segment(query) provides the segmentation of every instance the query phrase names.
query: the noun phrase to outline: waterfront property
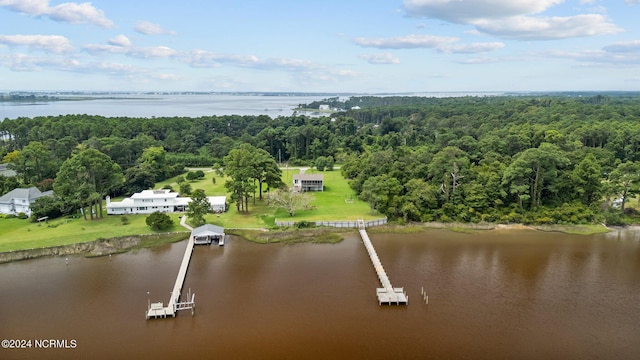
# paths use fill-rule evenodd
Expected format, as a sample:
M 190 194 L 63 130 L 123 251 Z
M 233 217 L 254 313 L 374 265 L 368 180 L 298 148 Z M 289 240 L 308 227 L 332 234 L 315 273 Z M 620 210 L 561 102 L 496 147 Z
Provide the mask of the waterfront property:
M 194 244 L 198 245 L 203 244 L 217 244 L 223 247 L 225 238 L 224 228 L 214 225 L 210 224 L 206 224 L 192 230 L 191 236 L 194 240 Z
M 321 174 L 293 174 L 293 185 L 294 191 L 304 191 L 302 192 L 311 191 L 324 191 L 324 176 Z
M 112 201 L 107 195 L 106 200 L 107 214 L 111 215 L 134 214 L 149 214 L 157 211 L 165 213 L 170 212 L 180 212 L 186 210 L 191 199 L 187 197 L 180 197 L 178 193 L 172 191 L 167 189 L 159 189 L 157 190 L 146 190 L 134 194 L 130 197 L 118 202 Z M 216 212 L 224 212 L 226 209 L 226 196 L 210 196 L 208 199 L 211 206 L 211 211 Z
M 0 213 L 10 215 L 17 215 L 22 212 L 28 216 L 32 215 L 30 205 L 37 199 L 44 196 L 53 196 L 53 190 L 42 192 L 34 186 L 29 188 L 17 188 L 0 197 Z

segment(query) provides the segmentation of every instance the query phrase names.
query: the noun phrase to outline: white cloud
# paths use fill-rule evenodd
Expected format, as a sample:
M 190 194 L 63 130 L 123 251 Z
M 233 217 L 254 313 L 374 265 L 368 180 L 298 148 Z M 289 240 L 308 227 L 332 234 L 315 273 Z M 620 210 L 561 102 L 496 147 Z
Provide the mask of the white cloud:
M 557 17 L 541 18 L 521 16 L 508 18 L 501 21 L 479 20 L 475 22 L 477 29 L 482 32 L 509 39 L 528 40 L 546 40 L 590 36 L 606 34 L 614 34 L 622 30 L 611 23 L 606 22 L 606 18 L 598 14 L 586 14 L 569 17 Z
M 444 46 L 447 44 L 458 41 L 458 39 L 453 37 L 446 37 L 427 35 L 407 35 L 407 36 L 388 38 L 377 38 L 373 39 L 361 38 L 355 38 L 353 41 L 357 44 L 364 47 L 371 47 L 383 49 L 402 49 L 425 48 L 436 48 Z
M 54 6 L 50 6 L 49 0 L 0 0 L 0 5 L 14 11 L 36 17 L 41 16 L 47 16 L 53 20 L 74 24 L 91 23 L 106 28 L 110 28 L 114 26 L 113 22 L 104 16 L 104 12 L 94 7 L 89 2 L 81 3 L 70 2 L 61 4 Z
M 609 21 L 607 17 L 600 14 L 585 14 L 562 17 L 553 17 L 537 16 L 553 6 L 564 2 L 564 0 L 521 0 L 517 1 L 509 0 L 404 0 L 404 6 L 409 15 L 414 16 L 441 19 L 453 23 L 473 25 L 478 31 L 508 39 L 525 40 L 544 40 L 612 34 L 622 31 L 619 27 Z M 591 2 L 587 0 L 583 4 Z
M 164 46 L 157 46 L 155 47 L 133 47 L 128 50 L 126 54 L 133 57 L 144 58 L 166 58 L 174 56 L 178 54 L 177 50 Z
M 484 64 L 495 63 L 501 61 L 497 58 L 485 57 L 482 57 L 478 58 L 474 58 L 458 61 L 457 62 L 457 63 L 464 64 L 475 65 Z
M 635 42 L 619 43 L 603 47 L 602 49 L 596 50 L 570 51 L 562 50 L 558 50 L 542 53 L 541 56 L 554 58 L 569 59 L 585 64 L 613 65 L 617 66 L 624 65 L 635 66 L 640 65 L 640 41 L 633 41 Z
M 500 42 L 462 44 L 459 44 L 460 39 L 453 37 L 446 37 L 427 35 L 408 35 L 408 36 L 389 38 L 377 38 L 373 39 L 361 38 L 357 38 L 353 40 L 355 43 L 364 47 L 372 47 L 382 49 L 403 49 L 430 48 L 442 53 L 473 53 L 493 51 L 504 47 L 504 44 Z
M 131 46 L 131 42 L 130 41 L 125 35 L 121 34 L 107 41 L 111 45 L 123 47 L 127 47 Z
M 148 35 L 176 34 L 172 31 L 168 31 L 159 25 L 148 21 L 140 21 L 136 23 L 135 30 L 136 31 L 143 34 Z
M 623 42 L 617 43 L 610 45 L 604 47 L 603 50 L 613 53 L 629 53 L 636 52 L 640 53 L 640 40 L 634 40 L 636 41 Z
M 148 59 L 151 58 L 167 58 L 179 55 L 179 52 L 171 48 L 165 46 L 147 47 L 143 47 L 131 46 L 129 39 L 121 35 L 109 40 L 109 44 L 88 44 L 83 46 L 83 50 L 93 55 L 99 56 L 99 55 L 107 53 L 112 54 L 120 54 L 132 57 Z
M 49 0 L 0 0 L 0 6 L 6 7 L 16 12 L 37 16 L 46 15 L 49 8 Z
M 94 62 L 84 63 L 76 59 L 57 56 L 46 56 L 48 57 L 26 55 L 17 53 L 18 54 L 0 55 L 0 62 L 6 67 L 13 71 L 43 71 L 47 70 L 79 73 L 88 74 L 106 74 L 112 76 L 136 76 L 149 74 L 149 70 L 141 68 L 128 64 L 105 62 Z
M 224 64 L 240 67 L 268 70 L 273 69 L 289 71 L 301 71 L 318 69 L 322 66 L 306 60 L 291 59 L 283 58 L 277 58 L 261 59 L 255 56 L 249 55 L 221 54 L 197 49 L 186 53 L 180 54 L 182 61 L 188 64 L 192 67 L 201 68 L 209 68 L 218 67 Z
M 465 54 L 478 53 L 488 52 L 497 50 L 502 48 L 505 46 L 504 43 L 498 42 L 490 42 L 486 43 L 475 43 L 446 46 L 438 49 L 440 52 L 449 53 Z
M 640 4 L 640 0 L 625 0 L 626 3 L 631 5 L 634 4 Z
M 392 54 L 388 52 L 373 54 L 363 54 L 358 57 L 372 64 L 399 64 L 400 60 L 392 55 Z
M 70 42 L 66 37 L 55 35 L 0 35 L 0 44 L 5 44 L 11 46 L 24 46 L 31 49 L 41 50 L 56 53 L 66 53 L 73 52 L 74 50 Z
M 174 74 L 158 73 L 160 74 L 152 74 L 151 77 L 155 79 L 164 80 L 179 80 L 180 78 L 180 77 Z
M 421 16 L 435 18 L 449 21 L 455 23 L 468 23 L 474 20 L 481 19 L 498 19 L 527 14 L 537 14 L 543 12 L 552 6 L 564 2 L 564 0 L 454 0 L 404 0 L 404 6 L 408 13 L 413 16 Z

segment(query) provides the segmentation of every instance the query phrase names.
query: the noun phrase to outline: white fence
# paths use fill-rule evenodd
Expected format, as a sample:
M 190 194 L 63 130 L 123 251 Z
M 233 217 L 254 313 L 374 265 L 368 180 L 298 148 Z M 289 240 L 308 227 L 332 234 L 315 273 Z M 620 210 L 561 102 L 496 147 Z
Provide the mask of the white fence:
M 357 228 L 359 227 L 357 219 L 350 221 L 322 221 L 310 222 L 315 224 L 315 226 L 323 226 L 343 228 Z M 374 226 L 378 226 L 387 224 L 387 217 L 373 220 L 365 220 L 364 222 L 366 227 Z M 275 224 L 278 226 L 288 226 L 290 227 L 295 226 L 296 222 L 288 221 L 278 221 L 276 218 Z

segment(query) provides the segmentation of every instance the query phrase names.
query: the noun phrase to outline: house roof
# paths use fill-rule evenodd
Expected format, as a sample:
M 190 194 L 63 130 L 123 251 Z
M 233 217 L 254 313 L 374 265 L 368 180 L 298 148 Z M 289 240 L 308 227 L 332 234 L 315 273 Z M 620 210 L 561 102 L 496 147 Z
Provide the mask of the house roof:
M 17 198 L 22 199 L 26 199 L 30 202 L 38 198 L 45 196 L 53 196 L 53 191 L 42 192 L 34 186 L 29 188 L 17 188 L 12 190 L 6 194 L 0 197 L 0 203 L 10 203 L 12 200 Z
M 226 205 L 226 196 L 207 196 L 208 200 L 211 205 L 211 206 L 215 206 Z
M 175 192 L 171 192 L 171 190 L 165 189 L 161 189 L 157 190 L 143 190 L 142 192 L 133 194 L 131 197 L 133 199 L 153 199 L 172 198 L 176 198 L 179 194 Z
M 220 235 L 224 234 L 224 228 L 214 225 L 210 224 L 206 224 L 192 230 L 191 235 L 194 236 Z
M 9 177 L 18 175 L 17 174 L 16 171 L 8 168 L 8 164 L 0 164 L 0 175 L 3 176 Z
M 302 180 L 321 181 L 323 181 L 324 176 L 322 175 L 324 174 L 294 174 L 293 177 L 294 181 L 295 179 Z

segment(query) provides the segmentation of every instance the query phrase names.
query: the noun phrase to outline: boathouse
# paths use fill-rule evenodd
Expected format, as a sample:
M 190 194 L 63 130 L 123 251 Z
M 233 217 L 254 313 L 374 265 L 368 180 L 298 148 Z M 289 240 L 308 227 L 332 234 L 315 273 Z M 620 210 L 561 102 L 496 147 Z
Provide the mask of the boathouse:
M 225 237 L 224 228 L 214 225 L 210 224 L 206 224 L 192 230 L 191 237 L 193 237 L 195 245 L 206 244 L 217 244 L 223 247 Z

